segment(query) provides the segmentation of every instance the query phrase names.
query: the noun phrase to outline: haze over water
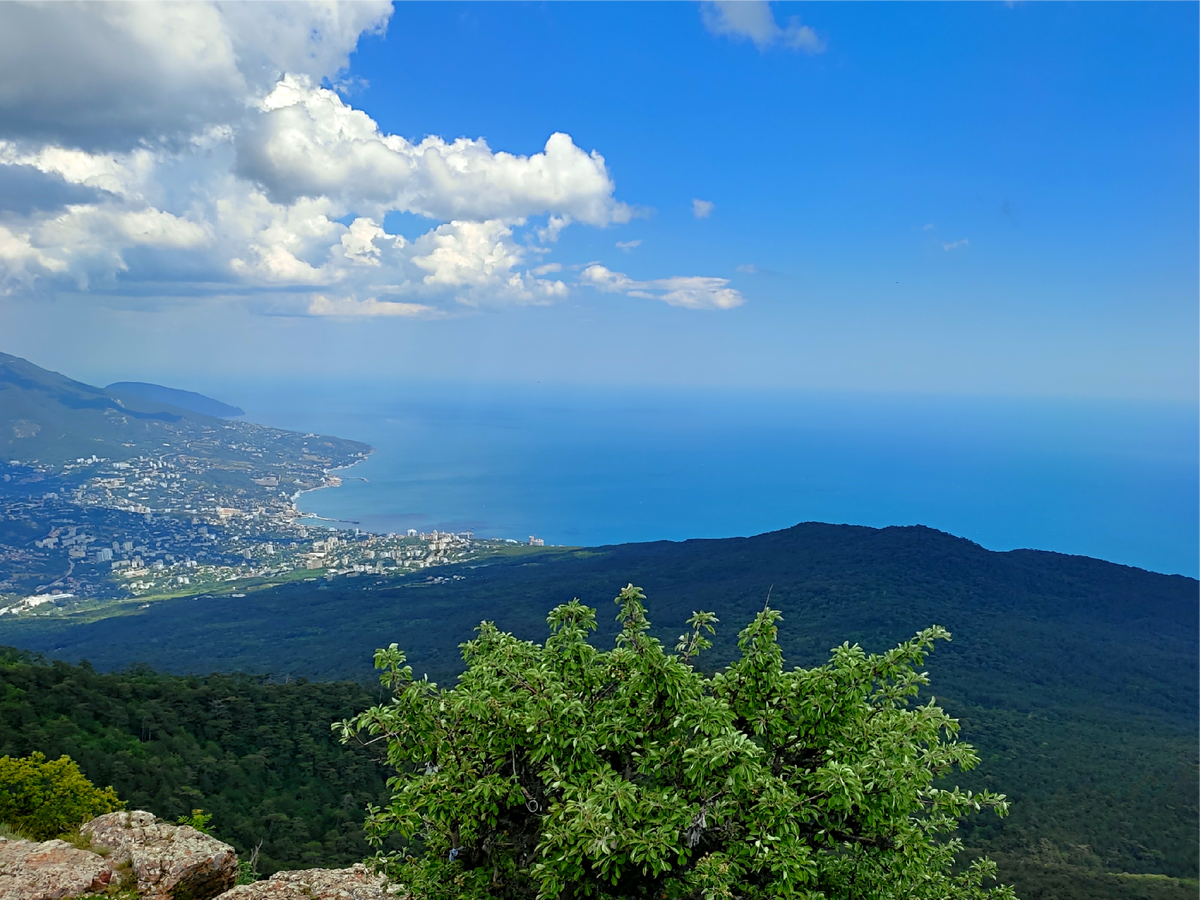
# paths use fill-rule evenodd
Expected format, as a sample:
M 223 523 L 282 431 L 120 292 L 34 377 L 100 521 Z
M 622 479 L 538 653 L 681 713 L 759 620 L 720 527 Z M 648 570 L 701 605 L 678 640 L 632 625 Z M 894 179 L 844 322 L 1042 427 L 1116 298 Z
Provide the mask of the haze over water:
M 876 526 L 922 524 L 969 538 L 990 549 L 1032 548 L 1087 555 L 1167 573 L 1198 575 L 1197 418 L 1192 405 L 1036 400 L 964 400 L 925 397 L 742 392 L 593 390 L 536 387 L 496 389 L 405 382 L 228 387 L 219 396 L 244 407 L 251 421 L 365 441 L 378 449 L 368 461 L 346 472 L 343 487 L 303 495 L 302 510 L 376 531 L 474 530 L 478 535 L 572 545 L 750 535 L 811 520 Z

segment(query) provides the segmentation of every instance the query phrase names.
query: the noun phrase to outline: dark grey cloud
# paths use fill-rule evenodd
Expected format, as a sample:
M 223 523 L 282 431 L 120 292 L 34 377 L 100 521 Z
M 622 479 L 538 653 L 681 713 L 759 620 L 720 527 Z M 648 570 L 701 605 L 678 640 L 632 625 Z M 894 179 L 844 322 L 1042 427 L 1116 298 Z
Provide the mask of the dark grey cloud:
M 111 196 L 105 191 L 82 185 L 69 183 L 57 175 L 44 173 L 30 165 L 0 165 L 0 211 L 26 216 L 39 212 L 53 212 L 69 205 L 95 202 L 105 196 Z
M 0 2 L 0 138 L 23 143 L 46 142 L 89 150 L 126 150 L 140 145 L 177 141 L 212 123 L 226 121 L 243 107 L 244 81 L 236 66 L 232 48 L 217 13 L 207 5 L 183 3 L 84 3 L 62 2 L 39 4 Z
M 387 0 L 333 4 L 321 2 L 257 3 L 169 2 L 10 2 L 0 2 L 0 138 L 25 144 L 48 143 L 91 151 L 124 151 L 141 146 L 179 146 L 211 127 L 229 125 L 245 114 L 247 102 L 264 92 L 285 70 L 306 74 L 317 80 L 335 75 L 346 63 L 362 32 L 385 29 L 391 10 Z

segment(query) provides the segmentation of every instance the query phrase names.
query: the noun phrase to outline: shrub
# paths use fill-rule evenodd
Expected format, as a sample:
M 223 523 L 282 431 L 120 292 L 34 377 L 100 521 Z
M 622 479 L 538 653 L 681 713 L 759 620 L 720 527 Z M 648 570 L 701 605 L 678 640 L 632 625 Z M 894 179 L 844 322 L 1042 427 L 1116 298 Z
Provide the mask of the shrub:
M 177 824 L 189 826 L 202 833 L 211 835 L 210 822 L 213 817 L 212 814 L 205 814 L 203 809 L 193 808 L 190 815 L 180 816 L 177 820 Z
M 236 878 L 236 885 L 246 885 L 255 883 L 261 879 L 261 875 L 258 869 L 259 855 L 262 841 L 253 848 L 249 859 L 239 860 L 238 871 Z
M 98 789 L 85 778 L 74 761 L 66 755 L 49 762 L 42 753 L 35 752 L 26 758 L 0 757 L 0 822 L 33 840 L 44 841 L 75 828 L 96 816 L 124 808 L 124 803 L 120 801 L 112 787 Z
M 920 900 L 1013 897 L 1008 887 L 986 888 L 995 866 L 984 859 L 957 871 L 957 817 L 984 809 L 1006 813 L 1004 795 L 939 789 L 937 777 L 978 762 L 971 747 L 954 740 L 958 724 L 934 704 L 910 704 L 928 678 L 916 668 L 946 631 L 935 626 L 879 656 L 844 643 L 823 667 L 785 671 L 777 637 L 778 612 L 767 607 L 740 635 L 741 658 L 710 678 L 692 666 L 718 621 L 711 613 L 695 613 L 672 655 L 649 635 L 642 591 L 630 585 L 617 597 L 622 628 L 613 651 L 599 652 L 585 640 L 595 625 L 595 611 L 575 601 L 552 610 L 545 645 L 520 640 L 485 621 L 462 648 L 467 670 L 452 690 L 415 679 L 395 643 L 374 658 L 393 699 L 337 726 L 344 740 L 386 741 L 388 761 L 396 769 L 390 806 L 369 809 L 367 836 L 377 848 L 394 832 L 412 841 L 408 853 L 379 853 L 374 863 L 421 898 L 622 898 L 723 900 L 773 897 Z

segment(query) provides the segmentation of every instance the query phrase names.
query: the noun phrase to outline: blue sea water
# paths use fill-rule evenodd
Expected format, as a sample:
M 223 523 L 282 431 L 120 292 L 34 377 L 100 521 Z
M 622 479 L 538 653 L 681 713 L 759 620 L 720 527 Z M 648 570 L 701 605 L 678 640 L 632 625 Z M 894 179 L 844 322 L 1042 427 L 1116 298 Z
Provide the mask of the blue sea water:
M 244 407 L 251 421 L 365 441 L 378 450 L 369 460 L 344 472 L 344 486 L 302 495 L 302 510 L 378 532 L 440 529 L 566 545 L 750 535 L 807 521 L 884 525 L 919 523 L 969 538 L 991 549 L 1035 548 L 1092 556 L 1162 572 L 1196 576 L 1200 567 L 1200 450 L 1196 407 L 1185 405 L 712 391 L 640 391 L 531 387 L 485 388 L 435 383 L 326 381 L 303 385 L 229 385 L 217 397 Z

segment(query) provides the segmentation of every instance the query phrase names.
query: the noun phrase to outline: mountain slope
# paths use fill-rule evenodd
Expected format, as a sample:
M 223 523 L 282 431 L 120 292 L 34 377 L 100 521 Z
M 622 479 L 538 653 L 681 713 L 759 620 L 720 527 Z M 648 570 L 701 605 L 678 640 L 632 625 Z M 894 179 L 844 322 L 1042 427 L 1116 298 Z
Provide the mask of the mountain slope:
M 542 639 L 547 609 L 574 596 L 600 609 L 601 643 L 612 638 L 612 596 L 628 581 L 647 588 L 650 614 L 663 641 L 671 641 L 693 609 L 714 609 L 723 621 L 707 664 L 715 666 L 733 656 L 737 632 L 767 599 L 784 614 L 780 637 L 791 664 L 821 663 L 830 647 L 847 639 L 880 651 L 933 622 L 949 627 L 955 640 L 931 656 L 932 693 L 964 722 L 964 737 L 978 746 L 984 764 L 956 782 L 1004 791 L 1016 801 L 1010 819 L 979 822 L 968 834 L 969 845 L 995 854 L 1026 900 L 1054 897 L 1186 896 L 1178 882 L 1130 879 L 1120 873 L 1197 877 L 1197 754 L 1198 582 L 1084 558 L 1034 551 L 992 552 L 963 539 L 922 527 L 877 529 L 809 523 L 752 538 L 624 545 L 577 551 L 556 551 L 474 569 L 458 569 L 464 580 L 438 584 L 414 576 L 392 581 L 366 578 L 287 585 L 235 598 L 196 598 L 168 601 L 98 622 L 32 618 L 0 625 L 0 641 L 113 669 L 139 660 L 173 671 L 248 670 L 322 678 L 367 677 L 372 649 L 397 641 L 417 670 L 444 681 L 460 670 L 456 647 L 482 618 L 524 637 Z
M 957 688 L 971 702 L 987 702 L 992 685 L 965 677 L 980 664 L 1023 688 L 1013 703 L 1043 709 L 1071 702 L 1062 692 L 1088 685 L 1109 702 L 1183 722 L 1197 717 L 1197 692 L 1174 689 L 1197 669 L 1198 582 L 1091 559 L 1039 551 L 991 552 L 967 540 L 918 526 L 879 529 L 807 523 L 785 530 L 748 538 L 634 544 L 534 555 L 457 572 L 464 581 L 431 585 L 421 576 L 282 586 L 252 594 L 236 604 L 226 599 L 166 601 L 116 621 L 77 624 L 69 618 L 27 623 L 47 636 L 28 649 L 53 651 L 109 668 L 136 661 L 175 671 L 260 667 L 309 677 L 332 678 L 367 674 L 373 648 L 394 639 L 410 650 L 410 658 L 444 680 L 458 670 L 457 646 L 481 619 L 495 619 L 501 627 L 536 637 L 551 606 L 575 596 L 605 612 L 618 589 L 631 580 L 647 589 L 653 618 L 666 640 L 695 609 L 716 609 L 722 620 L 713 664 L 735 653 L 736 632 L 767 599 L 784 613 L 782 636 L 797 664 L 823 660 L 829 646 L 849 638 L 880 649 L 933 622 L 953 631 L 956 641 L 937 655 L 938 666 L 964 676 Z M 135 652 L 110 640 L 112 629 L 148 635 Z M 601 641 L 616 630 L 602 625 Z M 439 628 L 424 630 L 421 623 L 437 621 Z
M 144 454 L 160 455 L 164 445 L 181 451 L 190 440 L 208 444 L 212 435 L 227 436 L 239 434 L 301 438 L 291 433 L 228 421 L 155 399 L 95 387 L 42 368 L 16 356 L 0 353 L 0 462 L 16 460 L 52 465 L 94 455 L 113 460 L 129 459 Z M 366 445 L 334 438 L 322 438 L 323 446 L 330 457 L 339 460 L 354 458 L 370 450 Z M 303 442 L 295 440 L 296 449 Z
M 212 827 L 219 839 L 232 843 L 243 859 L 259 846 L 259 871 L 266 875 L 280 868 L 341 867 L 360 861 L 371 853 L 360 826 L 367 804 L 386 800 L 386 771 L 366 748 L 342 746 L 327 724 L 369 707 L 375 695 L 356 684 L 301 683 L 273 684 L 242 676 L 179 678 L 142 671 L 102 675 L 85 666 L 51 665 L 0 649 L 0 755 L 25 756 L 37 750 L 52 759 L 67 753 L 95 784 L 112 785 L 132 809 L 146 809 L 171 822 L 199 807 L 213 816 Z
M 18 459 L 53 464 L 79 457 L 95 455 L 118 459 L 136 456 L 147 445 L 158 445 L 209 429 L 220 420 L 161 402 L 127 394 L 119 395 L 41 368 L 21 358 L 0 353 L 0 460 Z
M 116 382 L 106 386 L 105 391 L 124 397 L 132 396 L 215 417 L 235 417 L 245 415 L 244 410 L 198 393 L 145 382 Z

